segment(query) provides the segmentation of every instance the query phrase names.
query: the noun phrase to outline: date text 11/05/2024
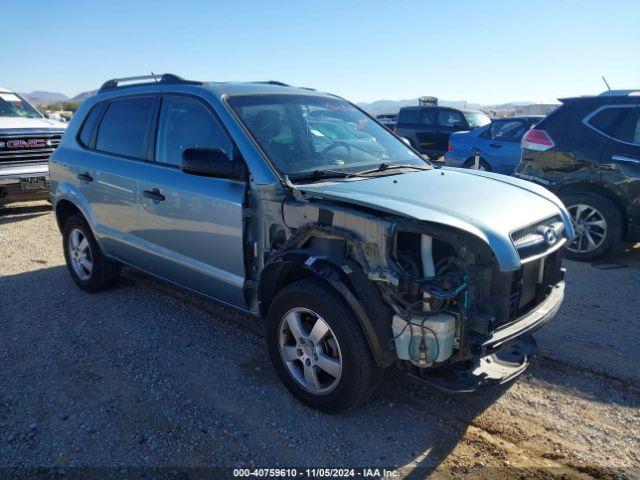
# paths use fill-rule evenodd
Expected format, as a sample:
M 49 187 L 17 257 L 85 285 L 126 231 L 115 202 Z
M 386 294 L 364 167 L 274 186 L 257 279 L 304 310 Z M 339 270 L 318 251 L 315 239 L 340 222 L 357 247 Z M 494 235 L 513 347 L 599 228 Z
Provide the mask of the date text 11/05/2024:
M 313 468 L 299 469 L 276 468 L 272 469 L 266 468 L 260 468 L 256 469 L 233 469 L 233 477 L 239 478 L 244 477 L 273 478 L 372 478 L 395 478 L 399 475 L 397 471 L 383 468 Z

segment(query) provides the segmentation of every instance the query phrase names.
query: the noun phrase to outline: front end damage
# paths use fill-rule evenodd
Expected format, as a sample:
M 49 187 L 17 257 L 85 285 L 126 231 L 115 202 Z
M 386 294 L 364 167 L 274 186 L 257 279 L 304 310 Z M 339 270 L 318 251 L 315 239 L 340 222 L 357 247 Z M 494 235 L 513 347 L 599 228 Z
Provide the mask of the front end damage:
M 442 389 L 452 391 L 471 391 L 486 385 L 504 383 L 524 372 L 537 346 L 530 334 L 554 316 L 563 300 L 564 275 L 561 265 L 561 247 L 564 242 L 562 223 L 553 217 L 513 233 L 512 239 L 523 263 L 518 270 L 502 271 L 492 249 L 481 239 L 468 232 L 447 226 L 384 213 L 371 209 L 297 194 L 293 199 L 285 192 L 253 190 L 248 202 L 255 214 L 247 216 L 249 279 L 247 301 L 264 314 L 280 285 L 310 275 L 321 276 L 341 293 L 356 314 L 378 364 L 384 366 L 394 364 L 414 377 Z M 544 242 L 539 224 L 555 228 L 559 240 L 552 246 Z

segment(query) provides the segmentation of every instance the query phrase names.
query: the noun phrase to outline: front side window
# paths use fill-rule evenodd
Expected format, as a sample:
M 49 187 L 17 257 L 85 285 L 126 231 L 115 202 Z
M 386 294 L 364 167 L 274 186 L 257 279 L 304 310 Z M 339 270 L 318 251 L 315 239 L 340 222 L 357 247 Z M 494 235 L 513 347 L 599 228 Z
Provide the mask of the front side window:
M 282 173 L 294 179 L 316 171 L 355 173 L 378 167 L 382 164 L 393 165 L 401 164 L 422 167 L 429 166 L 426 162 L 386 129 L 344 100 L 303 95 L 248 95 L 229 98 L 228 103 L 274 166 Z
M 0 117 L 11 117 L 34 118 L 42 118 L 42 115 L 33 107 L 21 97 L 14 93 L 8 93 L 0 92 Z
M 619 106 L 617 107 L 608 107 L 599 111 L 588 120 L 589 125 L 608 136 L 621 141 L 629 143 L 640 144 L 640 108 L 633 106 Z
M 148 140 L 153 116 L 155 97 L 146 97 L 131 97 L 110 102 L 104 115 L 98 131 L 96 142 L 96 149 L 103 152 L 139 159 L 147 159 L 147 152 Z
M 156 161 L 163 163 L 178 166 L 182 163 L 182 154 L 185 149 L 202 147 L 211 148 L 219 148 L 225 151 L 228 155 L 232 155 L 232 143 L 213 115 L 203 103 L 195 99 L 182 96 L 167 96 L 163 100 L 160 117 L 156 150 Z

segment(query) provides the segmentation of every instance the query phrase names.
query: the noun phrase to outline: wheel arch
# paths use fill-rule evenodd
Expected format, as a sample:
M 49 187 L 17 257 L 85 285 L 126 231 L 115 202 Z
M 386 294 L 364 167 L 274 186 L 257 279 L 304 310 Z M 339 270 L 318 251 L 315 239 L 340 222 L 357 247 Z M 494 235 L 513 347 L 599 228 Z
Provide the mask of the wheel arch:
M 57 201 L 55 205 L 55 212 L 57 224 L 60 231 L 62 232 L 64 227 L 65 222 L 73 215 L 78 214 L 82 215 L 86 221 L 86 217 L 78 206 L 74 203 L 66 199 L 62 199 Z
M 311 277 L 319 278 L 336 291 L 351 308 L 361 327 L 375 361 L 380 366 L 389 366 L 396 360 L 391 345 L 391 322 L 392 314 L 376 286 L 371 282 L 358 264 L 348 259 L 333 259 L 323 255 L 318 255 L 308 250 L 300 249 L 285 252 L 275 257 L 262 271 L 258 286 L 258 302 L 260 314 L 265 316 L 274 297 L 279 291 L 295 281 Z

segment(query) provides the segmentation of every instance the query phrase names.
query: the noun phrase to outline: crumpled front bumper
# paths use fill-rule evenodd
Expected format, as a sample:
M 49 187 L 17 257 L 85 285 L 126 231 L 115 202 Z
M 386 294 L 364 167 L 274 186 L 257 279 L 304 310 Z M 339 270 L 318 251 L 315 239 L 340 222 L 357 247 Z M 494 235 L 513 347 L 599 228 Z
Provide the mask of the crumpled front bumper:
M 483 352 L 495 348 L 523 335 L 531 333 L 541 327 L 555 316 L 561 306 L 564 296 L 565 282 L 563 281 L 553 287 L 546 299 L 538 305 L 529 313 L 521 317 L 516 321 L 511 323 L 503 328 L 497 330 L 485 338 L 481 345 Z
M 413 378 L 444 391 L 455 393 L 471 392 L 486 386 L 503 384 L 515 379 L 525 371 L 537 349 L 537 345 L 531 333 L 545 324 L 555 316 L 561 305 L 564 295 L 564 281 L 555 286 L 546 299 L 533 310 L 516 321 L 484 338 L 480 346 L 480 351 L 472 360 L 456 364 L 446 365 L 431 371 L 424 371 L 419 374 L 410 374 Z

